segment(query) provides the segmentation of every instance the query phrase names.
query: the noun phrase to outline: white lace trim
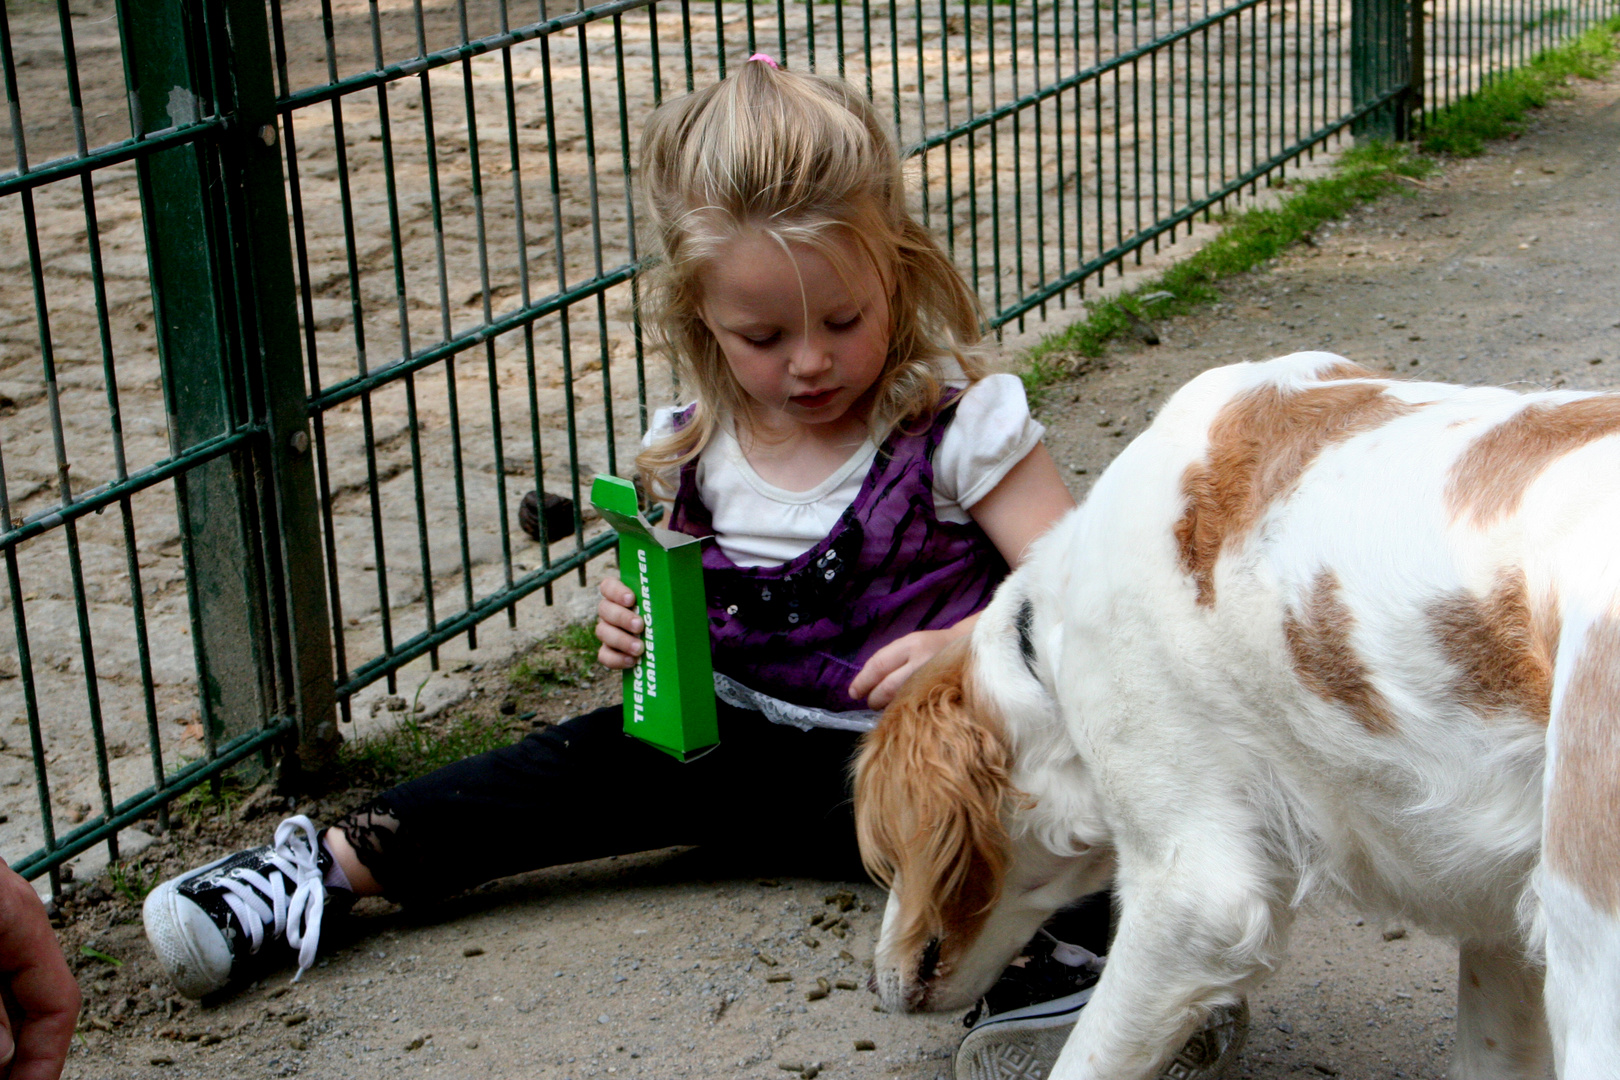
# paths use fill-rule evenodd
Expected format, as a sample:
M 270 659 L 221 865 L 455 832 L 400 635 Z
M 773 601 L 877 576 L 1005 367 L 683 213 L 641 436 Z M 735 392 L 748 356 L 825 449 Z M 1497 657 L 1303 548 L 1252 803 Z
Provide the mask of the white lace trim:
M 285 935 L 289 945 L 298 950 L 298 971 L 295 982 L 315 961 L 327 891 L 318 864 L 318 841 L 315 827 L 307 816 L 298 815 L 285 819 L 277 828 L 268 861 L 277 868 L 267 876 L 246 867 L 235 868 L 220 880 L 224 900 L 250 938 L 252 953 L 257 953 L 268 936 L 272 939 Z

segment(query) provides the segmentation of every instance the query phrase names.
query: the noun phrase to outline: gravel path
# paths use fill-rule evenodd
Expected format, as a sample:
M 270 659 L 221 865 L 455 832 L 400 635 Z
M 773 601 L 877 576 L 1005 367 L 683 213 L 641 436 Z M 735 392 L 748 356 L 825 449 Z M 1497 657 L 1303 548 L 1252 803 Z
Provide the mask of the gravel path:
M 159 984 L 127 905 L 82 890 L 78 919 L 63 932 L 74 951 L 85 938 L 126 961 L 122 969 L 81 958 L 89 1015 L 66 1075 L 74 1078 L 467 1076 L 528 1078 L 780 1076 L 784 1065 L 817 1066 L 825 1077 L 930 1079 L 949 1075 L 949 1056 L 961 1031 L 957 1016 L 909 1017 L 877 1013 L 863 986 L 882 897 L 871 885 L 770 877 L 772 868 L 719 865 L 694 852 L 664 852 L 545 871 L 501 882 L 422 917 L 370 902 L 344 944 L 292 988 L 280 977 L 222 1002 L 179 1009 Z M 1328 347 L 1368 365 L 1436 379 L 1587 388 L 1606 385 L 1620 354 L 1620 81 L 1612 78 L 1542 112 L 1527 133 L 1331 227 L 1266 272 L 1232 282 L 1218 307 L 1160 327 L 1163 346 L 1120 351 L 1050 394 L 1043 409 L 1052 449 L 1080 492 L 1172 389 L 1211 364 Z M 1291 961 L 1253 1000 L 1255 1024 L 1238 1076 L 1440 1077 L 1454 1029 L 1454 949 L 1389 922 L 1312 909 L 1299 919 Z M 167 837 L 152 850 L 175 861 L 206 846 L 196 837 Z M 601 683 L 545 706 L 561 716 L 608 691 Z M 239 827 L 242 836 L 268 831 L 269 814 Z M 304 808 L 327 815 L 350 798 Z M 821 977 L 831 993 L 806 1000 Z

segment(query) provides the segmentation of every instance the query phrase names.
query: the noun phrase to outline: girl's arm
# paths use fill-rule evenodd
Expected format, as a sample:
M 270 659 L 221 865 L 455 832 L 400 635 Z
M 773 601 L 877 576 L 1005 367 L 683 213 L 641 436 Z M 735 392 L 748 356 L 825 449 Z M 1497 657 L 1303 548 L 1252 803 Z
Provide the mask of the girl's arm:
M 1029 545 L 1076 505 L 1048 451 L 1039 442 L 993 489 L 967 510 L 1011 567 L 1019 566 Z M 917 631 L 899 638 L 874 654 L 853 680 L 848 691 L 852 698 L 866 698 L 873 709 L 886 707 L 909 676 L 951 640 L 969 633 L 978 616 L 974 614 L 945 629 Z

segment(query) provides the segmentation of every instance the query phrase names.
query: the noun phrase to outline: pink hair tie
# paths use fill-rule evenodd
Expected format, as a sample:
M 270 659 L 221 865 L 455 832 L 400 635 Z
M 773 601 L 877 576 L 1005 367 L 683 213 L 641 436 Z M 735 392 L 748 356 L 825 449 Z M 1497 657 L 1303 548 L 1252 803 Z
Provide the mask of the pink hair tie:
M 769 55 L 764 53 L 755 53 L 748 57 L 746 62 L 760 62 L 765 64 L 774 69 L 780 69 L 777 61 Z

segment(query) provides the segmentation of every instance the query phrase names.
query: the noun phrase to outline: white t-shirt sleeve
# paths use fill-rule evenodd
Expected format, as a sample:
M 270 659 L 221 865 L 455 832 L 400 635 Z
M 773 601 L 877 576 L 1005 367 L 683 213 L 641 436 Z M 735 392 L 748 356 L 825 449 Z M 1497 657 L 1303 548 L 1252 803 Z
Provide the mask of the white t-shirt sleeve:
M 936 511 L 943 520 L 969 521 L 967 511 L 988 493 L 1040 442 L 1046 429 L 1031 416 L 1021 378 L 1008 372 L 989 375 L 966 389 L 961 396 L 955 416 L 943 435 L 934 457 Z

